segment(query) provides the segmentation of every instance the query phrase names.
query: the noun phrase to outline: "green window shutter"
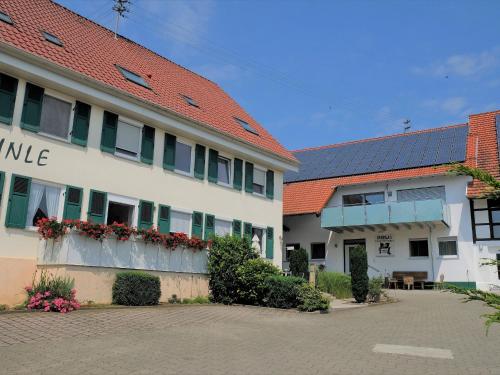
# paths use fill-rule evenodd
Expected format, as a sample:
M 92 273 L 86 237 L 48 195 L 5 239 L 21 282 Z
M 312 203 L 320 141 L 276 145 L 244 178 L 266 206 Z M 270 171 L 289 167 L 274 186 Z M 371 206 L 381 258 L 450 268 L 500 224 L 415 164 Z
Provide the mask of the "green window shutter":
M 21 120 L 21 128 L 34 132 L 38 132 L 40 124 L 41 115 L 43 98 L 44 94 L 44 89 L 38 86 L 28 83 L 27 82 L 26 87 L 23 108 Z
M 268 170 L 266 174 L 266 194 L 267 198 L 272 199 L 274 198 L 274 173 L 272 170 Z
M 243 162 L 241 159 L 235 158 L 234 161 L 234 170 L 233 185 L 234 189 L 240 190 L 242 189 L 243 175 Z
M 152 127 L 144 125 L 142 131 L 141 157 L 141 161 L 146 164 L 153 164 L 154 150 L 155 133 L 155 129 Z
M 89 207 L 88 216 L 88 220 L 98 224 L 104 224 L 106 214 L 107 204 L 107 193 L 104 192 L 91 190 L 90 192 Z
M 253 193 L 253 164 L 248 162 L 245 162 L 245 191 L 249 193 Z
M 218 151 L 211 149 L 209 151 L 208 178 L 208 181 L 213 183 L 217 183 L 218 179 Z
M 141 200 L 139 203 L 139 219 L 138 228 L 141 229 L 149 229 L 152 227 L 153 223 L 153 219 L 154 203 L 150 201 L 145 201 Z
M 3 194 L 4 185 L 5 181 L 5 173 L 2 171 L 0 171 L 0 205 L 1 205 Z
M 12 124 L 12 120 L 18 84 L 18 80 L 12 77 L 0 73 L 0 122 L 10 125 Z
M 6 226 L 16 228 L 25 228 L 26 224 L 28 206 L 31 183 L 31 178 L 17 175 L 12 175 L 11 185 L 6 218 Z
M 160 233 L 165 234 L 169 234 L 170 232 L 170 206 L 162 205 L 159 206 L 158 219 L 158 229 Z
M 194 176 L 200 180 L 204 180 L 205 176 L 205 156 L 206 150 L 205 146 L 200 145 L 196 143 L 195 151 L 195 155 Z
M 101 138 L 101 149 L 103 152 L 112 153 L 114 154 L 116 145 L 118 115 L 104 110 Z
M 240 237 L 241 239 L 242 231 L 242 222 L 239 220 L 233 220 L 232 229 L 232 235 L 235 236 Z
M 191 237 L 193 238 L 195 237 L 201 239 L 203 234 L 203 213 L 194 211 L 192 215 L 192 230 Z
M 251 241 L 252 237 L 252 224 L 250 223 L 244 223 L 244 235 L 243 233 L 244 238 L 245 238 Z
M 71 134 L 71 143 L 86 147 L 87 145 L 88 136 L 90 120 L 91 106 L 87 104 L 77 101 L 75 107 L 74 111 L 74 115 L 73 126 Z
M 83 190 L 80 188 L 72 186 L 67 186 L 65 194 L 65 201 L 63 215 L 63 219 L 72 220 L 79 220 L 81 217 L 81 206 L 82 202 Z
M 175 163 L 176 141 L 176 136 L 165 133 L 164 152 L 163 165 L 164 169 L 170 170 L 174 170 L 175 168 Z
M 272 227 L 267 227 L 266 234 L 266 258 L 271 259 L 273 259 L 274 255 L 274 231 Z
M 213 215 L 205 214 L 205 223 L 204 238 L 205 240 L 209 240 L 215 233 L 215 216 Z

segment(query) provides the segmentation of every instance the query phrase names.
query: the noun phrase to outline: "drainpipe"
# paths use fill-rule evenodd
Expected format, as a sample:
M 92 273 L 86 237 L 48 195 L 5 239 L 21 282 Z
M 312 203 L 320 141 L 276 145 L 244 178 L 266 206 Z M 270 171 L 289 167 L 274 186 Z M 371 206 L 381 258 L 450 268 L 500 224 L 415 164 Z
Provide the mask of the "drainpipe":
M 434 260 L 432 236 L 432 226 L 430 225 L 428 225 L 429 231 L 429 236 L 430 252 L 431 262 L 432 278 L 432 282 L 435 282 L 435 277 Z

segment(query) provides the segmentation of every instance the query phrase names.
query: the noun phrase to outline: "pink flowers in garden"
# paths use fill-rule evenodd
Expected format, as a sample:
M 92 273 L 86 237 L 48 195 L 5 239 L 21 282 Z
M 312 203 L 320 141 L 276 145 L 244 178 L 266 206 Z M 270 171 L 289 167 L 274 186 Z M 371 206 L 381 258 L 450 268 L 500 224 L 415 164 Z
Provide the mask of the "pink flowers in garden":
M 80 308 L 80 303 L 75 299 L 76 292 L 75 288 L 71 292 L 71 299 L 65 299 L 61 297 L 53 298 L 51 291 L 46 291 L 43 293 L 38 292 L 29 298 L 27 306 L 27 310 L 42 310 L 46 312 L 53 311 L 62 313 L 66 313 Z M 25 288 L 28 292 L 28 288 L 32 291 L 32 287 L 27 287 Z

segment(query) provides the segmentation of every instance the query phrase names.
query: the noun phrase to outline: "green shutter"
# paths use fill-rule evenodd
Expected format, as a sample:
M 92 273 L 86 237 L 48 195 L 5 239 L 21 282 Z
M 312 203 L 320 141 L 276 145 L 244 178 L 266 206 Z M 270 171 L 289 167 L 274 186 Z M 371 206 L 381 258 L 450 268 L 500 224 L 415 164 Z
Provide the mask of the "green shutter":
M 194 176 L 200 180 L 204 180 L 205 176 L 205 156 L 206 150 L 205 146 L 200 145 L 196 143 L 195 151 L 195 155 Z
M 213 183 L 217 183 L 218 179 L 218 151 L 211 149 L 209 151 L 208 178 L 208 181 Z
M 68 220 L 79 220 L 81 217 L 81 209 L 83 190 L 80 188 L 72 186 L 67 186 L 65 194 L 65 201 L 63 215 L 63 219 Z
M 141 200 L 139 203 L 139 215 L 138 228 L 141 229 L 149 229 L 152 227 L 153 223 L 153 219 L 154 203 L 150 201 L 145 201 Z
M 234 161 L 234 170 L 233 185 L 234 189 L 240 190 L 242 189 L 243 175 L 243 162 L 241 159 L 235 158 Z
M 204 238 L 205 240 L 209 240 L 215 233 L 215 216 L 213 215 L 205 214 L 205 223 Z
M 71 143 L 86 147 L 87 145 L 88 136 L 90 120 L 91 106 L 87 104 L 77 101 L 75 107 L 74 111 L 74 115 L 73 126 L 71 134 Z
M 2 202 L 3 193 L 5 178 L 5 173 L 2 171 L 0 171 L 0 206 Z
M 250 240 L 251 242 L 252 236 L 252 224 L 250 223 L 244 223 L 244 235 L 243 233 L 244 238 Z
M 6 218 L 6 226 L 16 228 L 25 228 L 26 224 L 31 182 L 31 178 L 17 175 L 12 175 L 11 185 Z
M 27 82 L 26 88 L 22 114 L 21 121 L 21 128 L 34 132 L 38 132 L 40 124 L 41 115 L 43 98 L 44 94 L 44 89 L 38 86 L 28 83 Z
M 152 127 L 144 125 L 142 131 L 141 157 L 141 161 L 146 164 L 153 164 L 154 151 L 155 133 L 155 129 Z
M 159 205 L 158 220 L 158 231 L 163 234 L 169 234 L 170 232 L 170 206 L 163 205 Z
M 248 162 L 245 162 L 245 191 L 249 193 L 253 193 L 253 164 Z
M 109 153 L 115 153 L 117 131 L 118 115 L 104 110 L 102 129 L 101 138 L 101 151 Z
M 91 190 L 90 193 L 89 203 L 88 220 L 100 224 L 104 224 L 106 214 L 107 204 L 107 193 L 104 192 Z
M 242 231 L 242 224 L 241 220 L 233 220 L 232 231 L 232 235 L 235 236 L 240 237 L 241 239 Z
M 266 258 L 271 259 L 273 259 L 274 255 L 274 231 L 272 227 L 267 227 L 266 234 Z
M 201 239 L 203 234 L 203 213 L 194 211 L 192 215 L 192 230 L 191 237 L 193 238 L 195 237 Z
M 266 174 L 266 194 L 267 198 L 272 199 L 274 198 L 274 173 L 272 170 L 268 170 Z
M 163 165 L 164 169 L 173 170 L 175 169 L 175 163 L 176 141 L 176 136 L 165 133 L 164 152 Z
M 18 80 L 12 77 L 0 73 L 0 122 L 10 125 L 12 124 L 12 120 L 18 84 Z

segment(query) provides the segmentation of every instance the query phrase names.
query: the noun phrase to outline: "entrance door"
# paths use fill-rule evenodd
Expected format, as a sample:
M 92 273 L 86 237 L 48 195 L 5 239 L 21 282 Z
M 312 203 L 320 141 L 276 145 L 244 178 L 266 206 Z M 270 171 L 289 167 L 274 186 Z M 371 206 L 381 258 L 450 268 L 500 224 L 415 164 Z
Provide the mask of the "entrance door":
M 357 239 L 355 240 L 345 240 L 344 243 L 344 273 L 349 274 L 350 274 L 350 258 L 351 250 L 358 246 L 362 246 L 365 247 L 367 242 L 363 239 Z

